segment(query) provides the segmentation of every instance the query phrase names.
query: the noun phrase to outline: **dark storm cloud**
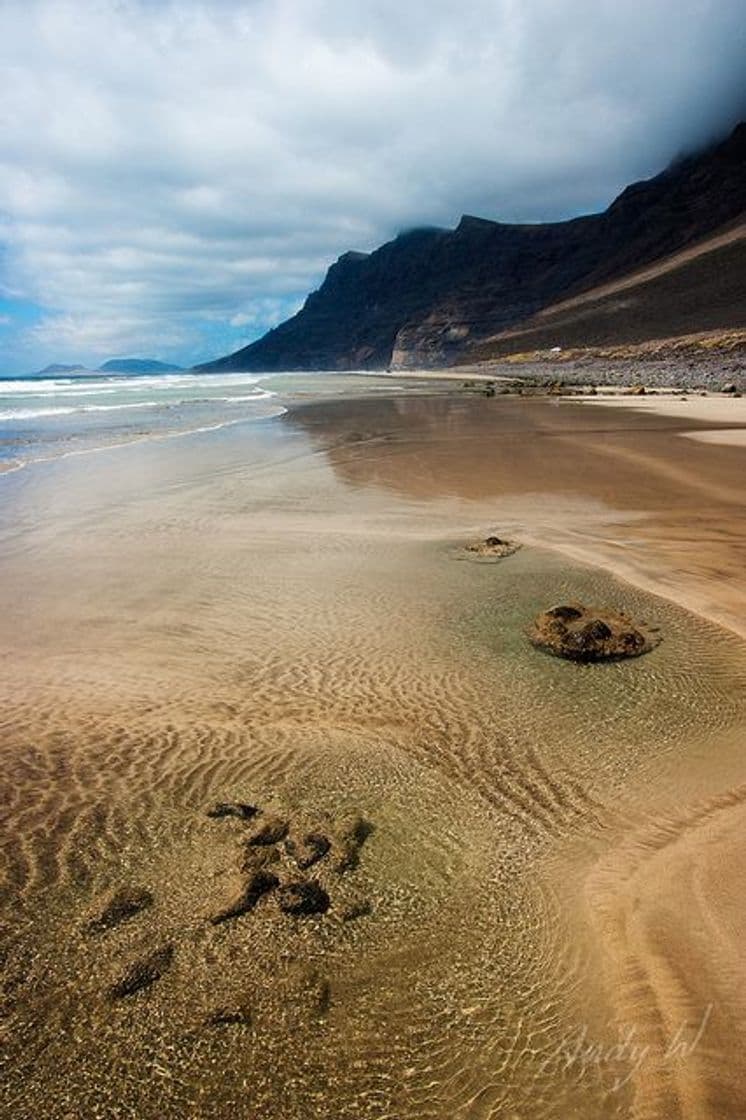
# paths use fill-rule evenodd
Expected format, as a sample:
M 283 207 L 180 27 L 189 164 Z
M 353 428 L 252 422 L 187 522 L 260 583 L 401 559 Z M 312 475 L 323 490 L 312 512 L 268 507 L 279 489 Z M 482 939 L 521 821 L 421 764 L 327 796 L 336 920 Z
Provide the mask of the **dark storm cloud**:
M 8 0 L 1 6 L 0 239 L 4 244 L 2 290 L 48 310 L 16 343 L 35 355 L 89 359 L 134 350 L 199 358 L 257 333 L 292 310 L 334 257 L 349 246 L 367 249 L 412 224 L 453 224 L 464 211 L 512 220 L 554 219 L 605 205 L 627 181 L 659 170 L 669 159 L 722 131 L 746 111 L 744 1 L 555 2 L 548 0 L 465 0 L 460 3 L 376 0 L 362 7 L 345 0 L 272 0 L 162 3 Z

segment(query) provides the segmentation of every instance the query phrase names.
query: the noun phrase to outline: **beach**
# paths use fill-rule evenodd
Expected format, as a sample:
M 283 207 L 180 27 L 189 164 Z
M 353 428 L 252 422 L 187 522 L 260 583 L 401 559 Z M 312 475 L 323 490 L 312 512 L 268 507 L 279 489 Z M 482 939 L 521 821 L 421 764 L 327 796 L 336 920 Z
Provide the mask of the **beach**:
M 19 437 L 9 450 L 0 523 L 3 812 L 3 1106 L 14 1118 L 125 1117 L 411 1118 L 726 1117 L 743 1110 L 746 1087 L 738 1073 L 745 1008 L 739 957 L 746 664 L 746 518 L 742 498 L 742 401 L 725 401 L 710 415 L 703 406 L 567 399 L 471 396 L 443 380 L 278 376 L 221 388 L 207 404 L 202 386 L 171 386 L 168 406 L 100 436 L 77 428 Z M 331 900 L 327 911 L 302 918 L 278 910 L 271 893 L 228 921 L 246 822 L 207 815 L 217 805 L 256 804 L 288 821 L 361 817 L 366 826 L 356 858 L 338 872 L 319 862 L 315 875 Z M 658 628 L 661 644 L 644 656 L 607 665 L 575 665 L 535 650 L 525 632 L 539 610 L 572 600 L 620 608 Z M 148 907 L 108 929 L 95 926 L 102 899 L 125 887 L 148 894 Z M 493 562 L 464 548 L 493 533 L 520 544 L 516 552 Z M 120 999 L 132 962 L 147 961 L 155 981 Z M 157 386 L 133 398 L 147 415 Z

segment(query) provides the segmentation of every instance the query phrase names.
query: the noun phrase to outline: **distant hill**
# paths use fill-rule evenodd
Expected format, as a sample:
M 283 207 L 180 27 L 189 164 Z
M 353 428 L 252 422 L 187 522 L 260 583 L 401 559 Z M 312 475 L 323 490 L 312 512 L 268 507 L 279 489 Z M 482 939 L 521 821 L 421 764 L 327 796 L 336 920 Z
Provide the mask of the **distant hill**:
M 161 373 L 181 371 L 183 367 L 150 359 L 125 358 L 109 360 L 100 366 L 100 371 L 106 373 Z
M 465 215 L 455 230 L 423 229 L 404 234 L 369 254 L 347 252 L 332 265 L 320 289 L 310 294 L 298 314 L 242 350 L 197 368 L 205 371 L 384 368 L 446 365 L 543 345 L 581 344 L 577 340 L 643 338 L 746 324 L 744 289 L 745 251 L 741 229 L 746 220 L 746 124 L 741 124 L 723 141 L 675 163 L 654 178 L 627 187 L 605 212 L 551 224 L 509 225 Z
M 86 367 L 78 364 L 73 365 L 61 364 L 50 364 L 43 369 L 29 375 L 35 377 L 46 377 L 58 375 L 65 375 L 83 371 L 86 371 Z

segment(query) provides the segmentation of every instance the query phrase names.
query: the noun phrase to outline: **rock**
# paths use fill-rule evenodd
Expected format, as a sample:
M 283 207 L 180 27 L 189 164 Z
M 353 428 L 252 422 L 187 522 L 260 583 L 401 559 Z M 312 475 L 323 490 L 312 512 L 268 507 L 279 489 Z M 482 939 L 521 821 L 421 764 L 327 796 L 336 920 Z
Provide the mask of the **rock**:
M 519 549 L 520 545 L 516 543 L 499 537 L 495 535 L 491 535 L 484 539 L 466 545 L 466 551 L 479 557 L 492 558 L 503 558 L 511 555 Z
M 551 618 L 560 620 L 565 622 L 581 618 L 583 613 L 583 609 L 569 605 L 558 605 L 547 610 L 545 614 Z
M 271 872 L 262 869 L 255 872 L 241 888 L 227 906 L 210 917 L 209 920 L 212 925 L 218 925 L 231 919 L 239 917 L 252 910 L 262 896 L 279 886 L 279 878 Z
M 341 872 L 354 868 L 358 863 L 360 850 L 372 831 L 372 826 L 355 810 L 335 821 L 332 864 L 336 871 Z
M 135 916 L 152 905 L 154 900 L 152 893 L 143 888 L 134 888 L 124 887 L 113 892 L 109 897 L 98 914 L 91 918 L 84 927 L 86 932 L 90 934 L 98 934 L 113 928 Z
M 306 916 L 324 913 L 328 910 L 330 903 L 329 895 L 316 880 L 297 880 L 284 884 L 277 892 L 277 898 L 280 909 L 287 914 L 295 916 Z
M 296 837 L 292 832 L 286 843 L 287 851 L 301 870 L 306 870 L 325 856 L 331 848 L 331 840 L 322 831 L 308 831 Z
M 587 608 L 579 604 L 556 606 L 537 616 L 528 634 L 533 644 L 557 656 L 580 662 L 596 662 L 634 657 L 650 651 L 660 640 L 656 631 L 642 623 L 636 625 L 623 613 L 609 609 Z
M 118 1000 L 128 997 L 149 986 L 162 977 L 172 963 L 174 952 L 172 945 L 166 944 L 132 963 L 126 970 L 122 976 L 109 990 L 109 1000 Z
M 725 394 L 731 394 L 736 395 L 738 392 L 738 386 L 734 383 L 728 383 L 722 387 L 721 392 Z
M 237 802 L 228 803 L 220 802 L 207 811 L 207 817 L 218 819 L 229 817 L 233 817 L 243 820 L 250 820 L 257 815 L 259 811 L 257 807 L 249 803 Z
M 261 814 L 254 824 L 252 830 L 247 838 L 247 843 L 251 845 L 270 845 L 278 843 L 284 839 L 287 834 L 289 825 L 287 819 L 275 814 Z
M 612 630 L 606 623 L 599 619 L 595 619 L 584 625 L 580 632 L 583 636 L 585 640 L 596 641 L 606 641 L 612 637 Z
M 646 390 L 645 386 L 641 384 L 637 384 L 629 388 L 628 393 L 630 395 L 646 395 Z
M 369 899 L 365 898 L 361 898 L 350 901 L 340 909 L 340 917 L 343 922 L 350 922 L 362 917 L 369 916 L 372 912 L 372 905 Z

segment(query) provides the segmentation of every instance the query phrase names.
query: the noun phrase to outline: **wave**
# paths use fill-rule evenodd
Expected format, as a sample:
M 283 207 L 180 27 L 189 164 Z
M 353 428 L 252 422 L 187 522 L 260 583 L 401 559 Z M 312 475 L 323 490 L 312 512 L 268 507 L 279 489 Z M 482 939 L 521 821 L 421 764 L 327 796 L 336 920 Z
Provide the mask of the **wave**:
M 181 386 L 195 388 L 227 388 L 233 386 L 257 384 L 263 375 L 240 373 L 217 375 L 179 373 L 175 374 L 118 376 L 91 378 L 37 378 L 0 380 L 0 396 L 19 394 L 38 396 L 63 394 L 82 395 L 122 391 L 136 392 L 145 389 L 167 389 Z
M 216 431 L 240 424 L 274 419 L 286 414 L 287 408 L 278 404 L 268 403 L 262 411 L 232 419 L 219 420 L 214 423 L 187 428 L 136 434 L 121 440 L 63 451 L 56 454 L 37 456 L 26 459 L 15 458 L 0 463 L 0 478 L 31 466 L 47 464 L 63 459 L 85 455 L 114 451 L 138 444 L 188 437 Z M 267 392 L 266 397 L 275 396 Z
M 106 412 L 148 407 L 158 407 L 158 401 L 147 401 L 143 402 L 130 402 L 119 404 L 101 405 L 64 406 L 33 409 L 26 409 L 22 408 L 0 411 L 0 421 L 10 421 L 27 420 L 47 417 L 95 412 Z
M 19 408 L 0 410 L 0 422 L 8 422 L 38 419 L 55 416 L 94 413 L 125 411 L 144 408 L 173 409 L 184 406 L 207 405 L 224 403 L 229 404 L 242 404 L 269 398 L 275 395 L 265 390 L 259 390 L 253 393 L 236 396 L 185 398 L 177 400 L 162 400 L 130 401 L 114 404 L 91 404 L 50 406 L 37 408 Z

